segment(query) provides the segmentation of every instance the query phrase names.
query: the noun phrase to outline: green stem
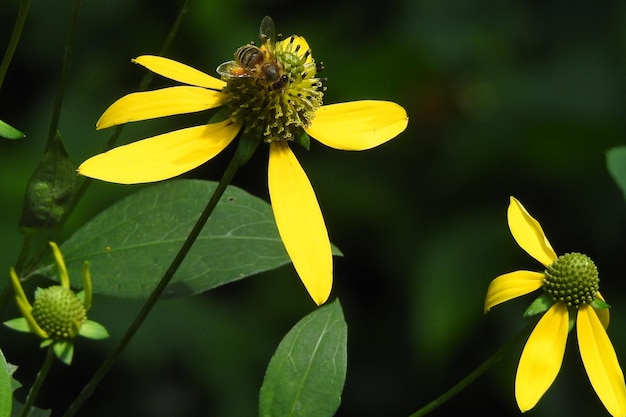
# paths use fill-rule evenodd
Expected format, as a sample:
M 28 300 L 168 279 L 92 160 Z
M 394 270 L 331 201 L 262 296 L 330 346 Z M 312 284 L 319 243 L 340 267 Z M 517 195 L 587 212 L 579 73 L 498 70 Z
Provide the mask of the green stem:
M 55 241 L 58 234 L 63 227 L 92 182 L 91 178 L 84 178 L 77 190 L 71 202 L 59 222 L 49 233 L 46 241 Z M 192 4 L 193 0 L 186 0 L 168 34 L 159 53 L 165 55 L 176 37 L 185 18 Z M 24 268 L 23 274 L 27 276 L 43 256 L 48 249 L 47 243 L 40 246 L 39 250 L 32 258 L 26 268 Z M 116 126 L 114 131 L 103 148 L 103 152 L 112 148 L 122 132 L 124 125 Z M 140 90 L 145 90 L 155 75 L 149 71 L 143 78 L 139 87 Z
M 21 4 L 17 19 L 2 61 L 0 64 L 0 89 L 2 85 L 15 51 L 17 47 L 28 12 L 30 6 L 31 0 L 23 0 Z
M 502 359 L 507 352 L 519 343 L 526 336 L 533 325 L 529 326 L 514 337 L 506 344 L 497 351 L 483 363 L 468 375 L 447 391 L 408 417 L 421 417 L 426 415 L 453 397 L 465 388 L 471 383 L 488 370 L 496 363 Z
M 183 261 L 197 238 L 238 169 L 247 162 L 256 149 L 260 141 L 245 136 L 240 139 L 238 148 L 210 199 L 184 243 L 157 285 L 115 348 L 105 360 L 62 417 L 69 417 L 74 416 L 81 406 L 92 394 L 97 386 L 107 373 L 131 340 L 156 303 Z
M 65 91 L 70 67 L 74 43 L 80 5 L 80 0 L 74 0 L 73 3 L 70 22 L 70 28 L 66 42 L 65 47 L 63 60 L 60 79 L 53 109 L 53 113 L 48 136 L 48 144 L 52 141 L 57 131 Z
M 51 365 L 55 356 L 52 345 L 50 345 L 47 350 L 47 353 L 43 364 L 40 370 L 37 375 L 36 379 L 31 388 L 27 397 L 21 413 L 19 417 L 25 417 L 29 415 L 32 407 L 36 398 L 45 379 L 51 367 Z

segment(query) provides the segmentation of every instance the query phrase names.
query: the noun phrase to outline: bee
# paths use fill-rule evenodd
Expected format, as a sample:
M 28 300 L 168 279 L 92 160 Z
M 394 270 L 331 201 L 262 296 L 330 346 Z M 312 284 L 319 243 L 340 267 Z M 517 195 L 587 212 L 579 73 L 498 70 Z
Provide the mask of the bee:
M 272 89 L 277 90 L 283 88 L 288 81 L 288 77 L 284 72 L 282 64 L 277 62 L 275 54 L 275 46 L 276 38 L 273 20 L 269 16 L 265 16 L 261 23 L 259 31 L 259 36 L 262 42 L 262 47 L 258 47 L 253 43 L 238 48 L 234 55 L 234 60 L 225 62 L 219 65 L 216 70 L 220 75 L 226 78 L 233 78 L 250 77 L 265 82 Z

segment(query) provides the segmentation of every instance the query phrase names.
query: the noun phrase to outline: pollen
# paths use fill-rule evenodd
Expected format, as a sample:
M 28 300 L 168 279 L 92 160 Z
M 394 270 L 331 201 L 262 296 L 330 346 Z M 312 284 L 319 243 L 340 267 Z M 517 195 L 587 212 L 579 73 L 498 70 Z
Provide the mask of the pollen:
M 83 304 L 71 290 L 62 286 L 53 286 L 45 289 L 39 289 L 36 294 L 32 312 L 33 317 L 39 326 L 53 339 L 70 339 L 76 337 L 81 325 L 87 320 L 85 308 Z
M 577 307 L 585 303 L 591 303 L 594 299 L 599 289 L 599 278 L 598 271 L 594 263 L 588 256 L 578 253 L 567 253 L 557 258 L 545 271 L 544 286 L 544 290 L 550 294 L 555 301 L 561 301 L 565 303 L 569 306 Z

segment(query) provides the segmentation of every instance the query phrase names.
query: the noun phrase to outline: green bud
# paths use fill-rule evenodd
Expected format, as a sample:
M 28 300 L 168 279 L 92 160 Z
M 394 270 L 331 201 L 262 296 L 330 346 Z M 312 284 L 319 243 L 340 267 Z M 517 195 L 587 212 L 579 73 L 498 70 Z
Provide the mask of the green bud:
M 32 312 L 33 317 L 39 326 L 48 334 L 51 339 L 71 339 L 78 335 L 81 325 L 87 320 L 85 307 L 73 291 L 67 288 L 60 286 L 54 286 L 44 289 L 39 289 L 36 294 Z
M 75 166 L 71 160 L 64 146 L 60 136 L 58 132 L 48 146 L 41 162 L 32 175 L 27 185 L 20 224 L 21 229 L 42 229 L 49 228 L 58 223 L 69 205 L 75 190 L 76 180 Z

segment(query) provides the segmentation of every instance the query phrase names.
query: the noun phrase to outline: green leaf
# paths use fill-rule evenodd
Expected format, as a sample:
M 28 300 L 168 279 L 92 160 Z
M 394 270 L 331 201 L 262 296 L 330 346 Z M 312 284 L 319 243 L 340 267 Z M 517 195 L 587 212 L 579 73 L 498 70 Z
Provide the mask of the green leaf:
M 79 335 L 91 339 L 98 340 L 108 338 L 109 334 L 106 328 L 100 324 L 94 321 L 88 320 L 80 326 Z
M 1 350 L 0 351 L 0 417 L 8 417 L 11 415 L 12 403 L 12 395 L 13 391 L 11 374 L 13 369 L 9 367 Z
M 533 301 L 524 313 L 522 317 L 528 317 L 542 313 L 546 311 L 554 304 L 554 300 L 548 293 L 544 292 Z
M 14 330 L 22 332 L 31 332 L 31 330 L 26 319 L 22 317 L 19 318 L 11 319 L 4 322 L 3 324 L 8 327 Z
M 5 122 L 1 120 L 0 121 L 0 137 L 1 137 L 14 140 L 21 139 L 25 137 L 25 134 L 11 126 Z
M 65 364 L 70 365 L 73 359 L 74 347 L 73 340 L 58 340 L 53 342 L 52 346 L 55 356 Z
M 89 260 L 94 293 L 131 298 L 145 298 L 150 294 L 185 240 L 216 186 L 214 182 L 195 180 L 172 180 L 143 188 L 106 209 L 82 227 L 60 246 L 74 287 L 82 287 L 82 263 Z M 271 208 L 268 203 L 249 194 L 231 185 L 226 191 L 188 255 L 164 293 L 164 299 L 193 295 L 260 272 L 273 269 L 290 262 L 278 233 Z M 56 265 L 50 260 L 36 272 L 56 280 Z
M 626 199 L 626 146 L 619 146 L 609 150 L 606 155 L 607 169 L 623 193 Z
M 269 363 L 260 393 L 259 412 L 260 417 L 307 416 L 324 417 L 333 416 L 340 404 L 342 391 L 345 381 L 347 357 L 347 326 L 338 300 L 317 309 L 302 319 L 291 329 L 281 342 Z

